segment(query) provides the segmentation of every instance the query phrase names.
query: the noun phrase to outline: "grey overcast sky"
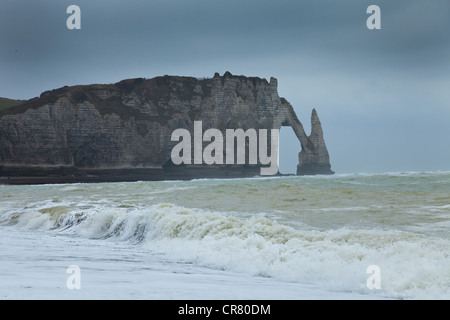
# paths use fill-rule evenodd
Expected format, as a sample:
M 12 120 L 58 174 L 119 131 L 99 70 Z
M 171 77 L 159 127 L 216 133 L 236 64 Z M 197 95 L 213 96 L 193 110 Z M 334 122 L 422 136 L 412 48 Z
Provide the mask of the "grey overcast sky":
M 278 79 L 279 95 L 289 100 L 309 133 L 311 109 L 316 108 L 321 120 L 333 170 L 339 173 L 360 172 L 414 171 L 450 170 L 450 0 L 341 0 L 151 0 L 147 1 L 89 0 L 0 0 L 0 97 L 27 99 L 37 96 L 43 91 L 68 85 L 116 82 L 126 78 L 144 77 L 150 78 L 164 74 L 203 77 L 211 77 L 216 72 Z M 300 147 L 290 127 L 281 131 L 280 168 L 282 172 L 294 172 Z M 366 8 L 373 3 L 381 8 L 381 30 L 368 30 Z M 81 30 L 67 30 L 67 7 L 74 4 L 81 8 Z

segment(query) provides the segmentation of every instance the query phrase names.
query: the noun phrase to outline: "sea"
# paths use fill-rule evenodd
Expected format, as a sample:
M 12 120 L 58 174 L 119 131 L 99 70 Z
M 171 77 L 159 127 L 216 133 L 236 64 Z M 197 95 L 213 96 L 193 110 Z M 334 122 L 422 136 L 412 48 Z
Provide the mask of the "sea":
M 450 299 L 450 172 L 391 172 L 379 174 L 337 174 L 330 176 L 286 176 L 233 179 L 205 179 L 186 181 L 149 181 L 110 183 L 32 185 L 0 185 L 0 299 L 251 299 L 315 300 L 418 299 Z

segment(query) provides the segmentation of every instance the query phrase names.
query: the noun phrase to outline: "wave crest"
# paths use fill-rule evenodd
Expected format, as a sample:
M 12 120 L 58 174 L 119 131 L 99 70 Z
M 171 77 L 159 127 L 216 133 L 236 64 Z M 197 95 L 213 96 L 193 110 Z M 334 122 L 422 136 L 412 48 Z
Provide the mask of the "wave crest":
M 369 265 L 375 264 L 380 266 L 382 274 L 382 295 L 401 298 L 440 297 L 450 297 L 448 279 L 450 279 L 449 248 L 448 241 L 408 232 L 341 228 L 324 230 L 313 229 L 302 226 L 294 228 L 277 222 L 262 215 L 254 215 L 246 218 L 228 213 L 187 208 L 169 203 L 165 203 L 144 207 L 110 207 L 100 204 L 84 208 L 61 204 L 57 206 L 42 203 L 21 213 L 12 211 L 2 215 L 1 224 L 16 224 L 23 227 L 51 229 L 84 237 L 125 241 L 140 245 L 153 252 L 162 253 L 173 258 L 216 268 L 236 271 L 254 275 L 273 277 L 288 281 L 322 285 L 332 290 L 369 293 L 366 282 L 368 276 L 366 270 Z

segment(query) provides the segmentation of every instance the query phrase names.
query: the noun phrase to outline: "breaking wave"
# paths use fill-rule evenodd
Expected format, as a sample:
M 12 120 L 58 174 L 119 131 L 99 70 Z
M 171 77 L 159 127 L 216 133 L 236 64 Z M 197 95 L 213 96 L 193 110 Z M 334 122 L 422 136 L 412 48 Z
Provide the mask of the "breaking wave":
M 288 226 L 268 217 L 264 213 L 245 216 L 228 212 L 210 211 L 202 209 L 191 209 L 169 203 L 163 203 L 142 207 L 134 205 L 111 205 L 99 202 L 84 205 L 68 203 L 53 203 L 49 201 L 43 201 L 25 209 L 4 211 L 0 217 L 1 225 L 15 225 L 25 228 L 50 230 L 67 235 L 118 241 L 128 241 L 149 250 L 149 254 L 157 252 L 187 263 L 195 263 L 219 269 L 236 271 L 257 276 L 271 277 L 308 284 L 318 284 L 330 290 L 374 294 L 391 298 L 450 298 L 450 246 L 447 240 L 404 231 L 390 230 L 341 228 L 326 230 L 312 228 L 305 225 Z M 375 293 L 367 288 L 366 281 L 369 275 L 366 269 L 371 265 L 379 265 L 381 272 L 381 289 Z

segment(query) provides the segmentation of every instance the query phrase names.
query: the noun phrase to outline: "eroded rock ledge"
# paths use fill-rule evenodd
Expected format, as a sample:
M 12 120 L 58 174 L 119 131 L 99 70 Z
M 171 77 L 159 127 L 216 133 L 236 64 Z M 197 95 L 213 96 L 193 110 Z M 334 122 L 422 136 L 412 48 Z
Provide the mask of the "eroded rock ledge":
M 191 77 L 165 76 L 148 79 L 141 78 L 124 80 L 114 84 L 100 84 L 65 87 L 42 93 L 40 97 L 26 101 L 18 106 L 0 110 L 0 183 L 33 183 L 183 179 L 214 177 L 238 177 L 253 176 L 259 173 L 259 165 L 210 165 L 174 166 L 170 160 L 171 151 L 176 142 L 171 141 L 171 133 L 178 128 L 193 129 L 193 122 L 202 120 L 204 129 L 215 128 L 220 130 L 233 129 L 278 129 L 282 126 L 292 127 L 301 144 L 292 148 L 301 148 L 297 175 L 322 174 L 332 174 L 328 153 L 323 136 L 321 124 L 316 111 L 312 112 L 311 123 L 312 133 L 307 136 L 290 103 L 285 99 L 278 96 L 276 78 L 268 80 L 255 77 L 235 76 L 227 72 L 222 76 L 216 73 L 213 78 L 199 79 Z

